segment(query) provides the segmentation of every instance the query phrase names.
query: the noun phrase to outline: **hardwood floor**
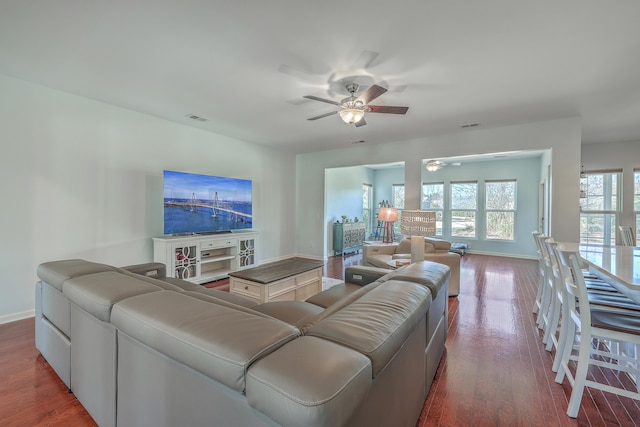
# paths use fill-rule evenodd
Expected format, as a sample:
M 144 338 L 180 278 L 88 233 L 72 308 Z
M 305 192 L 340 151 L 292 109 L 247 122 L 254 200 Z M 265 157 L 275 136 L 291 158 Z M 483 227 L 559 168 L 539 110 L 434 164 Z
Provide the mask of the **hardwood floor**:
M 417 427 L 444 426 L 634 426 L 640 425 L 640 402 L 589 389 L 585 393 L 578 419 L 571 419 L 565 413 L 571 388 L 566 379 L 562 386 L 554 382 L 555 374 L 551 372 L 552 355 L 545 351 L 531 310 L 537 285 L 537 261 L 467 254 L 462 261 L 460 296 L 449 299 L 449 332 L 446 351 L 418 422 Z M 34 348 L 34 319 L 0 325 L 0 426 L 94 426 L 94 422 Z M 331 257 L 324 267 L 324 276 L 343 279 L 344 266 L 361 264 L 361 254 L 342 257 Z M 616 375 L 595 371 L 592 375 L 604 375 L 616 381 Z

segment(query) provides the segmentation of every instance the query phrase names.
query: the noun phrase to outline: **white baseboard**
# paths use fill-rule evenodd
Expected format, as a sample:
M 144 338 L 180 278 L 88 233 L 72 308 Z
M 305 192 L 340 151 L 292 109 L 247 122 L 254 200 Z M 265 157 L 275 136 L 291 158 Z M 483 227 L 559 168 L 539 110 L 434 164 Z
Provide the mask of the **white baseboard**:
M 466 249 L 465 254 L 474 254 L 494 256 L 501 257 L 505 257 L 523 259 L 528 259 L 537 260 L 537 256 L 530 256 L 519 254 L 510 254 L 490 252 L 484 251 L 479 251 L 467 250 Z
M 3 316 L 0 316 L 0 324 L 8 323 L 28 318 L 36 316 L 35 315 L 35 311 L 36 310 L 33 309 L 22 312 L 15 313 Z

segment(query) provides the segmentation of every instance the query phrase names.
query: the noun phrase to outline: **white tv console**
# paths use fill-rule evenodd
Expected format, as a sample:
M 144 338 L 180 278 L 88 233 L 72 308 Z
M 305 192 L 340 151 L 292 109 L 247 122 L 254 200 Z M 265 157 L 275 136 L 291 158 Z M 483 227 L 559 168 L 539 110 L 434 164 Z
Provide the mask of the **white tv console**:
M 231 233 L 204 235 L 169 236 L 153 238 L 154 246 L 154 261 L 166 264 L 167 275 L 200 284 L 227 277 L 230 272 L 252 267 L 256 265 L 255 243 L 258 235 L 257 231 L 235 231 Z

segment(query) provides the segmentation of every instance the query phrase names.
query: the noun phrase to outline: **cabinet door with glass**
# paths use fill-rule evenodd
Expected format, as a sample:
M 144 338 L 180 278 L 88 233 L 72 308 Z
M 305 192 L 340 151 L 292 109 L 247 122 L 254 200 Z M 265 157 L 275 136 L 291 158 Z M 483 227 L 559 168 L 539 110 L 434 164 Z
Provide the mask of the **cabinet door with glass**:
M 255 245 L 255 238 L 240 238 L 239 241 L 239 249 L 238 253 L 239 259 L 239 269 L 248 268 L 254 266 L 256 262 Z
M 173 277 L 188 280 L 193 280 L 198 278 L 200 274 L 199 267 L 199 246 L 197 242 L 196 243 L 178 244 L 172 245 L 172 265 Z

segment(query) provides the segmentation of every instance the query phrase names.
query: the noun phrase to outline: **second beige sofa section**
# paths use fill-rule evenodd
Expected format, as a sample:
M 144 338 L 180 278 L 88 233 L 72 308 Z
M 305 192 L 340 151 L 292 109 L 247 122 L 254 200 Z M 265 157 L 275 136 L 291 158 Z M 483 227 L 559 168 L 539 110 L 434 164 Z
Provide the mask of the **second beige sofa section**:
M 460 267 L 461 259 L 460 255 L 449 251 L 451 244 L 450 242 L 440 239 L 425 237 L 425 260 L 435 262 L 446 265 L 450 268 L 451 272 L 449 283 L 449 296 L 457 296 L 460 291 Z M 411 239 L 402 239 L 399 243 L 389 244 L 367 244 L 363 246 L 363 250 L 362 265 L 390 269 L 388 262 L 394 259 L 411 259 Z

